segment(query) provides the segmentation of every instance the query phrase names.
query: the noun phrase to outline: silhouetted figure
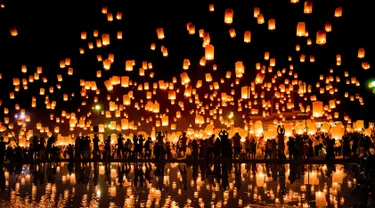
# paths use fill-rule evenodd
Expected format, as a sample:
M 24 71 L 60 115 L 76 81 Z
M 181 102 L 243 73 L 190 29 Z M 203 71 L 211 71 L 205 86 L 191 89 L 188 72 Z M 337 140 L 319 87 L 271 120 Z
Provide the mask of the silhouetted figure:
M 124 137 L 123 139 L 122 134 L 119 134 L 117 140 L 117 157 L 118 159 L 122 158 L 122 154 L 124 150 L 124 143 L 123 145 Z M 135 136 L 134 136 L 135 138 L 137 137 Z
M 109 160 L 111 156 L 111 148 L 110 150 L 111 146 L 111 140 L 110 136 L 108 136 L 104 143 L 104 152 L 105 150 L 104 158 L 105 160 Z
M 145 143 L 144 147 L 145 151 L 145 159 L 151 159 L 151 155 L 152 151 L 151 150 L 151 146 L 152 142 L 151 137 L 148 137 L 148 138 Z
M 241 143 L 241 137 L 238 132 L 236 133 L 235 134 L 232 139 L 233 143 L 234 153 L 234 159 L 235 159 L 239 158 L 240 160 L 241 148 L 242 150 Z
M 93 140 L 93 151 L 94 159 L 98 159 L 100 157 L 99 146 L 99 138 L 95 133 Z
M 5 152 L 6 150 L 6 145 L 10 144 L 10 140 L 7 141 L 9 142 L 4 142 L 4 138 L 2 137 L 0 137 L 0 165 L 4 163 Z
M 343 137 L 343 157 L 345 158 L 350 156 L 350 144 L 349 139 L 347 134 L 346 133 Z
M 289 160 L 296 159 L 295 144 L 294 139 L 291 137 L 289 137 L 289 141 L 287 143 L 289 155 Z

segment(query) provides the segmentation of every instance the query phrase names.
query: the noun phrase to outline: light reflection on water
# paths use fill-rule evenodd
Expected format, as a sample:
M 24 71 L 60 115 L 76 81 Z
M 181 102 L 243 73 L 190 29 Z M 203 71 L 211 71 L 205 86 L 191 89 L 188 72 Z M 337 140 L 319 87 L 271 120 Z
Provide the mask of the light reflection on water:
M 352 177 L 357 173 L 358 169 L 356 165 L 329 165 L 251 164 L 233 164 L 225 163 L 217 165 L 210 165 L 203 163 L 192 165 L 186 165 L 182 163 L 161 164 L 145 163 L 116 163 L 106 164 L 53 163 L 41 165 L 25 165 L 12 168 L 13 174 L 9 172 L 9 168 L 1 168 L 0 173 L 0 183 L 1 187 L 0 200 L 0 207 L 120 207 L 228 207 L 245 207 L 252 204 L 275 205 L 296 205 L 300 207 L 307 207 L 346 206 L 355 199 L 350 195 L 356 184 L 356 179 Z

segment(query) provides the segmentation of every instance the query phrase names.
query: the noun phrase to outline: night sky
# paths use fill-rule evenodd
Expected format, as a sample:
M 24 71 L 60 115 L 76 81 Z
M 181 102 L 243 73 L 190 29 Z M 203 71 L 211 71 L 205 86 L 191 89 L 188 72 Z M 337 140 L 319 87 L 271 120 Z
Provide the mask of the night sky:
M 0 8 L 0 71 L 3 77 L 0 81 L 2 106 L 12 109 L 15 103 L 20 103 L 23 108 L 29 109 L 32 95 L 37 95 L 41 86 L 47 88 L 57 83 L 56 74 L 63 74 L 62 90 L 57 90 L 49 97 L 58 102 L 56 111 L 66 110 L 74 111 L 83 100 L 77 95 L 68 102 L 62 102 L 62 94 L 75 92 L 79 96 L 79 79 L 95 80 L 105 95 L 104 81 L 114 75 L 122 76 L 126 75 L 139 82 L 152 82 L 161 79 L 171 81 L 173 76 L 179 77 L 182 70 L 182 62 L 185 57 L 191 60 L 189 75 L 192 80 L 203 79 L 208 70 L 212 72 L 212 63 L 217 64 L 218 70 L 212 74 L 214 78 L 223 77 L 228 69 L 233 71 L 235 61 L 242 61 L 247 69 L 242 81 L 253 82 L 256 74 L 255 63 L 263 61 L 264 52 L 269 51 L 272 57 L 276 58 L 276 69 L 288 68 L 288 55 L 293 57 L 294 70 L 299 74 L 299 79 L 315 86 L 320 74 L 329 75 L 329 68 L 334 68 L 334 76 L 341 76 L 342 81 L 339 90 L 343 96 L 344 90 L 364 96 L 365 106 L 347 104 L 348 100 L 343 101 L 341 110 L 346 111 L 354 119 L 374 120 L 375 112 L 372 107 L 375 100 L 367 85 L 368 80 L 375 78 L 373 58 L 372 19 L 374 19 L 369 0 L 350 1 L 336 0 L 325 0 L 313 1 L 313 14 L 303 14 L 303 1 L 292 5 L 289 0 L 229 1 L 120 1 L 76 0 L 36 1 L 0 0 L 0 4 L 4 2 L 5 8 Z M 27 65 L 28 73 L 35 72 L 37 66 L 43 66 L 43 75 L 48 78 L 48 84 L 38 83 L 29 85 L 28 91 L 16 92 L 16 100 L 9 100 L 9 92 L 14 90 L 12 83 L 12 77 L 26 77 L 20 71 L 23 64 Z M 199 60 L 204 54 L 202 39 L 198 37 L 198 28 L 210 32 L 211 44 L 215 46 L 215 62 L 207 62 L 205 67 L 199 66 Z M 95 29 L 99 30 L 99 34 L 111 33 L 111 45 L 90 51 L 87 47 L 87 41 L 96 41 L 92 34 Z M 115 61 L 110 71 L 103 71 L 103 77 L 99 79 L 95 77 L 96 71 L 103 68 L 102 63 L 96 60 L 96 55 L 102 54 L 105 58 L 109 52 L 115 54 Z M 315 44 L 316 31 L 324 28 L 326 20 L 332 23 L 332 32 L 327 33 L 327 43 L 321 46 Z M 137 74 L 140 63 L 145 60 L 153 63 L 154 78 L 140 78 Z M 313 44 L 307 48 L 306 38 L 296 37 L 296 24 L 305 21 Z M 348 71 L 351 76 L 356 76 L 362 85 L 358 88 L 344 85 L 343 71 Z M 37 96 L 39 109 L 33 112 L 42 120 L 54 111 L 46 112 L 43 102 L 44 98 Z M 68 76 L 65 69 L 59 69 L 59 60 L 70 58 L 74 72 L 74 76 Z M 359 48 L 366 48 L 365 60 L 372 66 L 366 71 L 361 68 L 361 60 L 356 57 Z M 226 8 L 232 8 L 234 12 L 233 25 L 224 24 L 224 13 Z M 254 7 L 259 7 L 265 18 L 265 24 L 259 25 L 253 15 Z M 125 61 L 132 59 L 137 60 L 134 72 L 125 72 Z M 107 16 L 101 13 L 102 6 L 108 6 L 108 11 L 114 14 L 114 22 L 107 22 Z M 252 40 L 250 44 L 243 44 L 243 34 L 246 29 L 252 31 Z M 276 19 L 276 31 L 267 31 L 267 21 L 270 17 Z M 197 28 L 194 36 L 188 34 L 185 25 L 191 21 Z M 158 27 L 164 27 L 165 39 L 161 41 L 157 39 L 156 31 Z M 339 18 L 333 16 L 337 6 L 343 6 L 343 16 Z M 160 51 L 160 45 L 167 46 L 169 55 L 166 59 Z M 236 28 L 237 38 L 230 38 L 228 28 Z M 336 66 L 335 54 L 341 54 L 342 66 Z M 117 31 L 123 31 L 123 40 L 114 39 Z M 298 60 L 301 53 L 306 54 L 306 62 L 301 64 Z M 13 27 L 17 28 L 18 36 L 12 37 L 9 30 Z M 117 11 L 122 11 L 123 15 L 121 22 L 115 19 Z M 87 40 L 80 40 L 81 31 L 87 31 Z M 150 45 L 153 41 L 158 46 L 155 51 L 150 51 Z M 315 63 L 310 63 L 308 59 L 309 55 L 315 55 Z M 212 2 L 215 6 L 215 11 L 210 13 L 208 9 Z M 122 92 L 115 90 L 112 95 L 122 97 Z M 301 51 L 296 53 L 295 44 L 301 44 Z M 81 47 L 86 49 L 84 55 L 78 54 Z M 100 97 L 102 103 L 106 102 L 104 97 Z M 326 102 L 326 97 L 319 99 Z

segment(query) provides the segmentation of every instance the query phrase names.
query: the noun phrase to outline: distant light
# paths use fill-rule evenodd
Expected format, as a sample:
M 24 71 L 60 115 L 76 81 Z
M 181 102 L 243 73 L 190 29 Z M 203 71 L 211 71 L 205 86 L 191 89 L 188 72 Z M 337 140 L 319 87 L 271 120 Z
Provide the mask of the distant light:
M 234 116 L 233 112 L 230 112 L 230 114 L 228 116 L 229 119 L 232 119 Z
M 370 87 L 375 87 L 375 81 L 372 81 L 370 85 L 372 86 Z
M 20 116 L 18 116 L 22 119 L 25 119 L 26 115 L 24 114 L 20 114 Z
M 102 107 L 98 104 L 96 105 L 95 106 L 95 110 L 100 110 L 101 108 Z

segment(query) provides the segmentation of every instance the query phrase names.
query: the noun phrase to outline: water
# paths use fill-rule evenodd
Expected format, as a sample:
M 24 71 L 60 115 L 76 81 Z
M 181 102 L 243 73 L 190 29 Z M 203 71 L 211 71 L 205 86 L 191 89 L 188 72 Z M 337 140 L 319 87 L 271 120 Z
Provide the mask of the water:
M 183 163 L 175 163 L 157 164 L 149 163 L 127 164 L 119 163 L 101 164 L 50 163 L 52 164 L 24 165 L 10 168 L 16 173 L 9 173 L 9 167 L 4 167 L 0 173 L 1 192 L 0 197 L 0 207 L 184 207 L 252 207 L 261 206 L 274 207 L 287 206 L 310 207 L 347 207 L 359 200 L 352 194 L 357 182 L 356 178 L 359 169 L 357 165 L 315 165 L 245 164 L 235 164 L 225 163 L 217 165 L 210 165 L 202 163 L 194 165 L 187 165 Z

